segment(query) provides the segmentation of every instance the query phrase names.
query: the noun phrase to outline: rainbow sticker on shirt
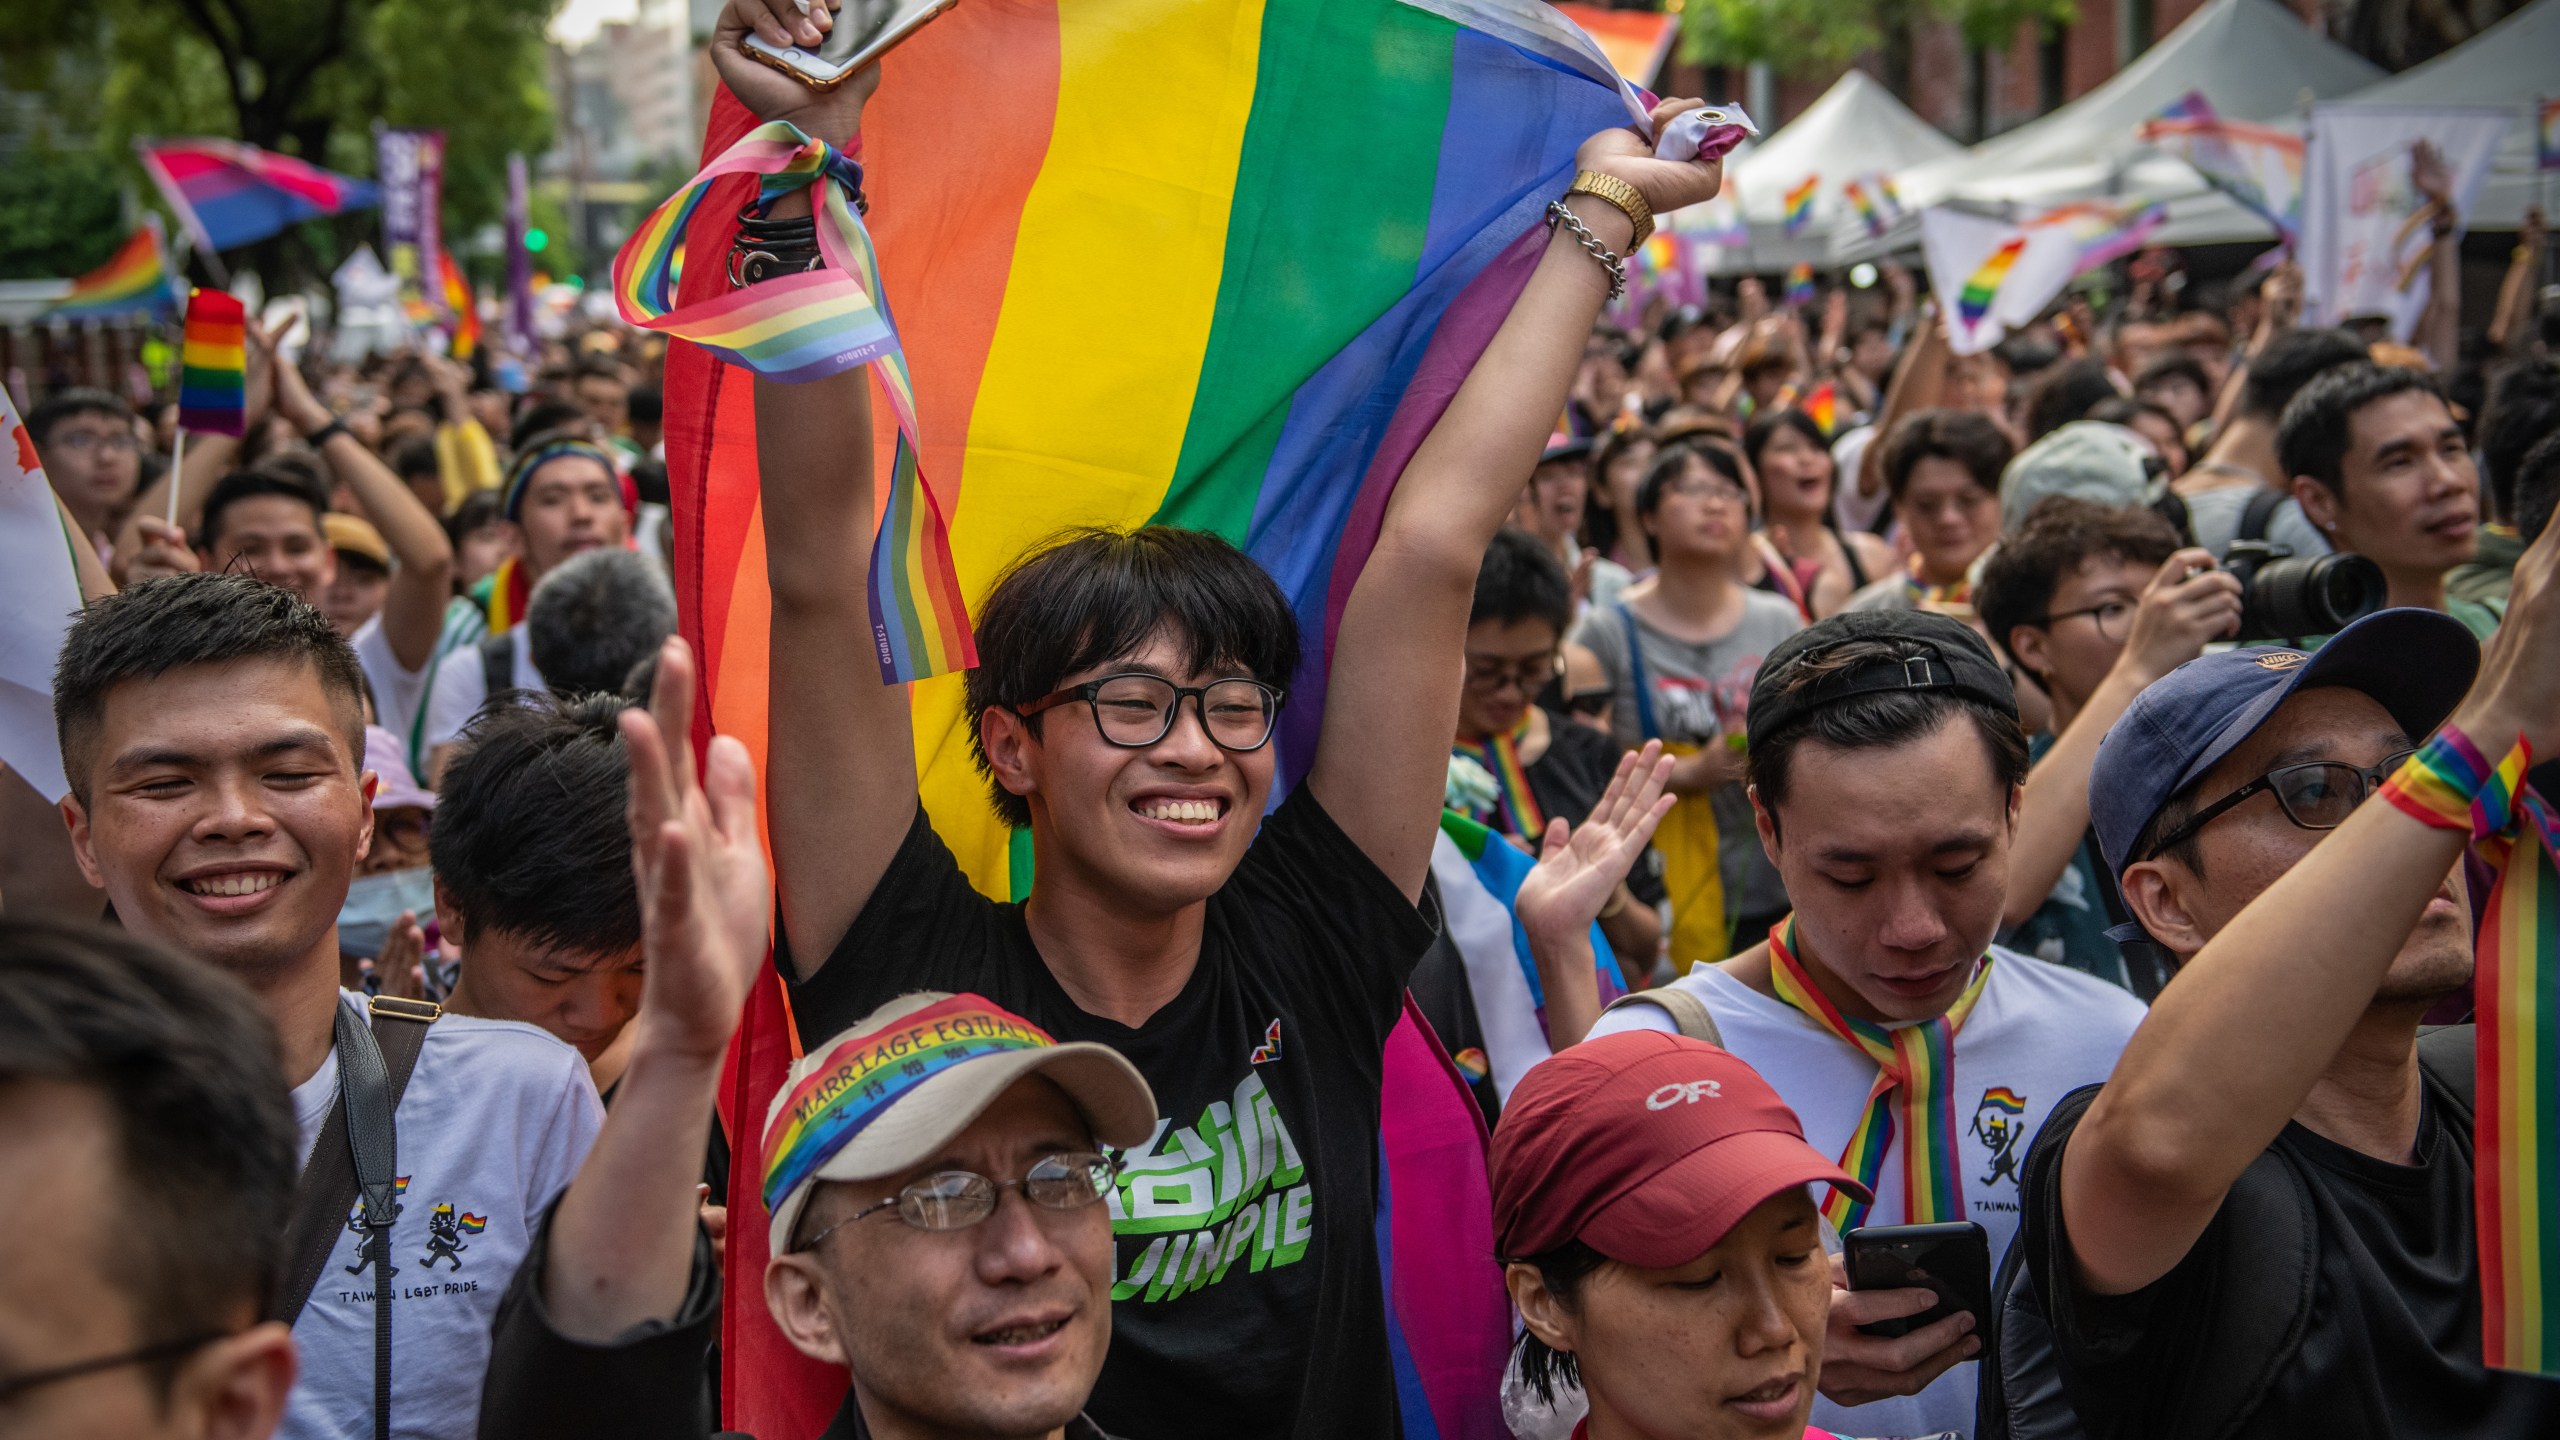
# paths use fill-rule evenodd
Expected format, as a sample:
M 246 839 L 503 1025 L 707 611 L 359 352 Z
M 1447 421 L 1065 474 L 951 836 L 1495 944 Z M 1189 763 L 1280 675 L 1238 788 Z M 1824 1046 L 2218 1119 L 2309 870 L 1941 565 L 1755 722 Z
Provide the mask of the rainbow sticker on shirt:
M 1047 1032 L 975 995 L 959 995 L 917 1011 L 878 1032 L 842 1043 L 833 1053 L 837 1063 L 802 1076 L 784 1096 L 783 1125 L 768 1138 L 768 1162 L 761 1194 L 769 1212 L 898 1100 L 922 1082 L 962 1061 L 990 1055 L 1055 1045 Z

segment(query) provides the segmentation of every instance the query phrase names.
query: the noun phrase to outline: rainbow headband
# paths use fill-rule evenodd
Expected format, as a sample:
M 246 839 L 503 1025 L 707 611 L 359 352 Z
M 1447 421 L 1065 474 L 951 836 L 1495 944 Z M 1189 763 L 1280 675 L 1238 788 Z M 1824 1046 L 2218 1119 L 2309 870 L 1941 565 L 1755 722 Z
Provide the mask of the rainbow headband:
M 543 445 L 518 458 L 509 471 L 503 494 L 503 514 L 510 522 L 518 519 L 523 499 L 531 478 L 544 465 L 563 457 L 582 457 L 595 461 L 614 477 L 627 509 L 631 508 L 631 491 L 613 457 L 600 446 L 581 440 L 562 440 Z
M 900 1099 L 931 1078 L 965 1061 L 1010 1052 L 1049 1047 L 1057 1043 L 1043 1030 L 973 995 L 960 995 L 913 1012 L 880 1031 L 846 1038 L 821 1055 L 829 1062 L 812 1068 L 791 1085 L 765 1132 L 766 1168 L 761 1194 L 769 1214 Z

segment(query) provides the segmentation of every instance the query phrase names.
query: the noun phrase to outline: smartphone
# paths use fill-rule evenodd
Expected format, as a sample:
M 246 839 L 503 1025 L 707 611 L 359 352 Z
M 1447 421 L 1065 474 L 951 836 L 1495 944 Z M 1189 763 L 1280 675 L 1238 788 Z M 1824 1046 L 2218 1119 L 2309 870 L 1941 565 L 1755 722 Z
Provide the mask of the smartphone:
M 1975 1222 L 1937 1224 L 1859 1227 L 1844 1236 L 1845 1264 L 1851 1290 L 1927 1288 L 1938 1294 L 1938 1304 L 1918 1315 L 1860 1326 L 1862 1333 L 1895 1338 L 1954 1314 L 1967 1311 L 1975 1316 L 1976 1334 L 1989 1334 L 1991 1270 L 1986 1232 Z
M 743 42 L 749 53 L 815 88 L 829 89 L 870 64 L 957 0 L 845 0 L 818 48 L 777 47 L 751 32 Z M 826 0 L 801 0 L 804 14 Z

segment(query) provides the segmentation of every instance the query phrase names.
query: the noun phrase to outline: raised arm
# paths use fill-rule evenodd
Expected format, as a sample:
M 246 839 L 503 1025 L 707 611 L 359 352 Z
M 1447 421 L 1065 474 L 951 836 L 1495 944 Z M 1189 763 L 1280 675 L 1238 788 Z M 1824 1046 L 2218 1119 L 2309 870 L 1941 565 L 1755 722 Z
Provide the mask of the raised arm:
M 768 583 L 772 597 L 768 717 L 769 830 L 791 957 L 804 979 L 823 963 L 860 912 L 913 822 L 918 784 L 906 687 L 883 684 L 875 664 L 864 566 L 873 540 L 872 420 L 868 374 L 859 368 L 800 385 L 755 380 L 755 408 Z M 789 121 L 816 138 L 843 147 L 858 131 L 862 104 L 879 83 L 876 66 L 830 91 L 816 91 L 748 57 L 741 44 L 752 27 L 778 43 L 816 43 L 815 22 L 785 0 L 730 0 L 712 37 L 711 54 L 724 82 L 760 119 Z M 806 191 L 778 202 L 776 215 L 808 214 Z
M 1446 739 L 1456 725 L 1463 637 L 1473 586 L 1486 546 L 1511 509 L 1566 398 L 1609 287 L 1608 275 L 1567 228 L 1557 225 L 1522 295 L 1397 483 L 1377 543 L 1351 594 L 1339 632 L 1317 755 L 1307 783 L 1342 828 L 1410 898 L 1420 896 L 1446 773 Z M 1634 185 L 1658 214 L 1712 197 L 1720 183 L 1720 164 L 1660 161 L 1633 131 L 1619 128 L 1584 142 L 1578 164 Z M 1630 247 L 1632 220 L 1607 201 L 1579 194 L 1567 206 L 1604 246 L 1621 255 Z M 1699 102 L 1669 102 L 1654 111 L 1655 126 Z
M 2464 850 L 2466 835 L 2428 826 L 2388 803 L 2369 801 L 2245 907 L 2184 964 L 2131 1039 L 2063 1154 L 2060 1184 L 2066 1231 L 2082 1283 L 2102 1294 L 2128 1293 L 2158 1280 L 2189 1251 L 2239 1176 L 2293 1116 L 2367 1009 L 2396 953 Z M 2483 748 L 2500 754 L 2521 733 L 2540 754 L 2560 743 L 2560 527 L 2553 527 L 2516 566 L 2509 611 L 2453 724 Z
M 270 354 L 276 409 L 308 439 L 320 435 L 320 453 L 332 477 L 348 486 L 363 514 L 374 524 L 397 561 L 381 611 L 382 630 L 395 658 L 406 671 L 420 671 L 433 659 L 452 585 L 454 554 L 444 527 L 389 468 L 352 434 L 336 424 L 336 416 L 312 393 L 297 367 Z
M 1932 312 L 1923 310 L 1918 317 L 1918 328 L 1889 383 L 1884 406 L 1874 423 L 1874 436 L 1862 451 L 1857 480 L 1857 494 L 1871 498 L 1885 489 L 1882 455 L 1894 427 L 1906 415 L 1937 407 L 1944 393 L 1949 354 L 1943 325 Z
M 1544 997 L 1544 1021 L 1550 1048 L 1559 1051 L 1581 1041 L 1600 1014 L 1595 951 L 1589 939 L 1592 925 L 1622 885 L 1676 799 L 1664 791 L 1671 765 L 1656 740 L 1622 757 L 1609 786 L 1584 822 L 1575 827 L 1559 816 L 1548 823 L 1537 862 L 1515 895 L 1515 913 L 1529 942 Z
M 2502 281 L 2497 304 L 2486 338 L 2494 352 L 2505 354 L 2520 353 L 2532 331 L 2536 282 L 2542 270 L 2542 258 L 2547 239 L 2546 221 L 2540 206 L 2528 207 L 2510 265 Z

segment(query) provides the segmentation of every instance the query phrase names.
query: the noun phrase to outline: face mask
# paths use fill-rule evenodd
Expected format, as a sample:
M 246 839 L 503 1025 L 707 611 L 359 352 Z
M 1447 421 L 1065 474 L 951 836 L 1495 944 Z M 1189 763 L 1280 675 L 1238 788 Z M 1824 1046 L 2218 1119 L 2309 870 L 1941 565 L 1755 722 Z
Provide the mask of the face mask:
M 422 923 L 435 913 L 432 867 L 420 866 L 361 877 L 352 881 L 337 921 L 340 952 L 367 958 L 379 957 L 391 930 L 404 912 L 414 914 Z

